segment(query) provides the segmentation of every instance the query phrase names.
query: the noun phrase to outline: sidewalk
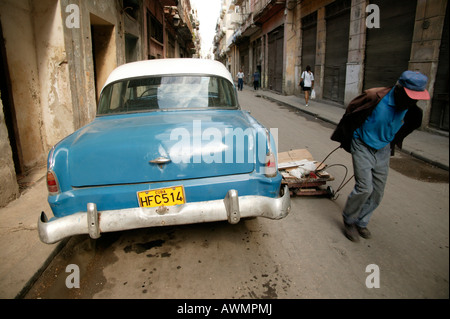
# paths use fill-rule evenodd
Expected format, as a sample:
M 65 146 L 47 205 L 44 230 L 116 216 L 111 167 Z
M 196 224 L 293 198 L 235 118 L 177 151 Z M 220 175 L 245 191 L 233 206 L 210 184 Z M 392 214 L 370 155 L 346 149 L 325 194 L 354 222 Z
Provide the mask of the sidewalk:
M 0 209 L 0 298 L 5 299 L 20 298 L 27 288 L 36 279 L 67 241 L 51 245 L 44 244 L 39 239 L 37 231 L 37 222 L 42 210 L 51 214 L 47 201 L 47 191 L 45 183 L 45 166 L 32 172 L 24 182 L 28 186 L 19 198 Z M 403 151 L 434 165 L 449 170 L 449 138 L 447 137 L 421 131 L 416 131 L 405 139 Z M 268 91 L 259 90 L 254 93 L 272 101 L 295 107 L 306 113 L 333 124 L 337 124 L 344 113 L 344 108 L 317 100 L 311 100 L 308 107 L 304 107 L 304 98 L 295 96 L 284 96 Z M 245 90 L 253 90 L 248 87 L 243 86 Z
M 22 182 L 28 187 L 21 193 L 19 198 L 9 203 L 6 207 L 0 208 L 0 298 L 5 299 L 10 299 L 18 297 L 21 293 L 45 268 L 62 246 L 64 242 L 48 245 L 41 242 L 38 236 L 37 227 L 37 222 L 42 210 L 51 213 L 50 208 L 47 202 L 47 190 L 45 180 L 46 168 L 44 167 L 32 171 Z

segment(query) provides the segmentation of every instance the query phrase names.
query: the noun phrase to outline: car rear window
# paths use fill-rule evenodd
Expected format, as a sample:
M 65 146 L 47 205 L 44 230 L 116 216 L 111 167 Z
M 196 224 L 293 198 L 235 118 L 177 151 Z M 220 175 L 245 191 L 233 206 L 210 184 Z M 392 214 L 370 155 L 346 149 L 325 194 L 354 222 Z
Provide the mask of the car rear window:
M 235 88 L 229 81 L 223 78 L 214 76 L 181 76 L 160 76 L 144 77 L 122 80 L 110 84 L 103 89 L 99 102 L 98 115 L 112 114 L 132 112 L 142 112 L 165 109 L 182 109 L 191 108 L 195 109 L 208 108 L 236 108 L 238 105 L 235 93 Z

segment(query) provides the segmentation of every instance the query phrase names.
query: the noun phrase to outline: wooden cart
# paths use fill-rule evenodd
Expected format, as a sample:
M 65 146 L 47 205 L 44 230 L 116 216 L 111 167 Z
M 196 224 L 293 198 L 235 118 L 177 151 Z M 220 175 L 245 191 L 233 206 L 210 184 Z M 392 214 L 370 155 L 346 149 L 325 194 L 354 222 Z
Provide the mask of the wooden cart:
M 298 169 L 307 164 L 310 168 L 313 163 L 313 167 L 317 168 L 320 163 L 316 162 L 308 150 L 304 149 L 297 149 L 286 152 L 278 153 L 278 168 L 283 177 L 282 181 L 282 185 L 287 185 L 290 191 L 291 197 L 292 195 L 301 196 L 323 196 L 334 197 L 334 192 L 331 186 L 325 187 L 326 183 L 334 180 L 334 177 L 325 171 L 323 165 L 322 165 L 321 169 L 307 172 L 303 175 L 299 177 Z

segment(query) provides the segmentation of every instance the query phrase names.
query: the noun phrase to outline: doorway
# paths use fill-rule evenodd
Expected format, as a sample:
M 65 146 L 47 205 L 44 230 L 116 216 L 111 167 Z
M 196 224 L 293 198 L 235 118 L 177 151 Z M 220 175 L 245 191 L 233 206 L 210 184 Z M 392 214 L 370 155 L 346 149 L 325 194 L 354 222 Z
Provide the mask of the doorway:
M 283 68 L 283 61 L 284 39 L 284 25 L 276 29 L 269 34 L 268 43 L 269 50 L 268 59 L 268 83 L 269 89 L 280 93 L 282 92 Z
M 365 64 L 363 90 L 375 87 L 381 87 L 394 85 L 403 71 L 407 70 L 410 58 L 412 42 L 412 37 L 414 29 L 417 1 L 405 0 L 376 0 L 373 3 L 380 7 L 380 28 L 367 28 L 366 41 Z
M 315 65 L 316 49 L 317 27 L 317 12 L 315 12 L 303 18 L 302 19 L 302 41 L 301 74 L 305 71 L 307 65 L 311 66 L 313 74 L 315 74 Z
M 24 171 L 21 159 L 21 152 L 19 136 L 17 133 L 17 126 L 16 117 L 9 73 L 5 45 L 3 35 L 2 26 L 0 20 L 0 95 L 3 107 L 4 118 L 8 133 L 16 175 L 20 175 Z
M 116 52 L 116 46 L 114 26 L 108 22 L 92 14 L 90 16 L 91 26 L 92 52 L 94 68 L 96 102 L 99 99 L 101 90 L 109 75 L 117 65 Z
M 449 131 L 449 15 L 450 5 L 447 3 L 447 8 L 441 42 L 439 58 L 439 62 L 434 89 L 430 118 L 430 126 L 438 130 Z
M 350 16 L 351 0 L 338 0 L 326 6 L 326 39 L 324 79 L 323 88 L 323 98 L 343 104 L 344 102 L 346 75 L 346 71 L 348 56 L 348 49 L 350 22 Z
M 133 62 L 138 60 L 138 53 L 137 55 L 138 47 L 138 40 L 139 38 L 133 35 L 127 33 L 126 35 L 125 33 L 125 51 L 126 63 Z

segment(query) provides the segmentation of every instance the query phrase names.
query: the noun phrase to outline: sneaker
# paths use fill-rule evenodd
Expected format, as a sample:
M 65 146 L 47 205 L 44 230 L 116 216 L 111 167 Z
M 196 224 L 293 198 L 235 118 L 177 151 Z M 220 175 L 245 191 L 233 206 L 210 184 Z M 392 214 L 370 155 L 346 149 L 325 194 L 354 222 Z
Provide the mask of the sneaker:
M 307 107 L 310 105 L 308 104 L 304 105 Z
M 366 239 L 370 239 L 371 237 L 371 233 L 368 229 L 367 227 L 362 227 L 356 226 L 356 228 L 360 236 Z
M 355 242 L 359 242 L 359 236 L 358 231 L 355 224 L 348 224 L 344 222 L 344 233 L 347 238 L 351 241 Z

